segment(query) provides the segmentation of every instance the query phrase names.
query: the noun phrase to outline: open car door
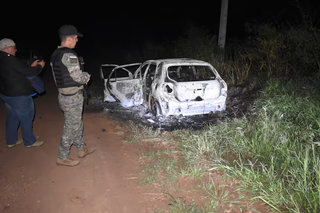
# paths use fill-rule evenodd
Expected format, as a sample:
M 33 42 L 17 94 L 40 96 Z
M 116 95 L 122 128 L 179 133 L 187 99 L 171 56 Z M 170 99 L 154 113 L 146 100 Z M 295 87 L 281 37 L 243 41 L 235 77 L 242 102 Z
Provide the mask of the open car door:
M 104 80 L 104 97 L 103 102 L 114 102 L 116 101 L 112 95 L 110 93 L 107 87 L 107 84 L 108 78 L 111 72 L 115 67 L 119 66 L 120 65 L 112 64 L 102 64 L 100 67 L 100 78 Z
M 129 107 L 143 104 L 143 94 L 141 82 L 141 79 L 137 78 L 134 78 L 133 74 L 139 67 L 142 63 L 134 63 L 132 64 L 123 65 L 119 66 L 116 66 L 110 73 L 106 83 L 106 86 L 109 91 L 111 96 L 116 100 L 120 102 L 123 107 Z

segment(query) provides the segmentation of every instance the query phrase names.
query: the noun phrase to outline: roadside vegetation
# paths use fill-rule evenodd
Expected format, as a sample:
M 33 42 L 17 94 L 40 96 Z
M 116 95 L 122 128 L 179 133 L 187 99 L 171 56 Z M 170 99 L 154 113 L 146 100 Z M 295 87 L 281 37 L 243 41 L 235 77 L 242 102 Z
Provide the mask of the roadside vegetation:
M 214 212 L 225 205 L 245 205 L 238 200 L 246 193 L 250 194 L 250 203 L 258 200 L 262 201 L 270 207 L 270 212 L 311 212 L 315 213 L 320 211 L 320 162 L 319 158 L 320 148 L 314 142 L 319 141 L 320 119 L 320 99 L 318 82 L 312 79 L 302 79 L 298 82 L 293 80 L 284 84 L 277 81 L 269 82 L 267 87 L 261 91 L 259 98 L 253 106 L 252 113 L 239 119 L 230 119 L 224 120 L 199 131 L 179 130 L 164 134 L 146 127 L 134 125 L 130 125 L 133 134 L 126 140 L 130 141 L 156 143 L 163 147 L 149 153 L 140 153 L 141 157 L 146 163 L 145 168 L 141 174 L 140 179 L 140 184 L 150 184 L 161 183 L 164 189 L 168 189 L 167 185 L 182 177 L 189 177 L 193 179 L 201 180 L 194 188 L 198 190 L 203 190 L 203 198 L 208 202 L 198 210 L 188 211 L 196 207 L 175 200 L 174 209 L 182 209 L 174 212 Z M 228 178 L 232 178 L 237 181 L 238 198 L 231 200 L 228 196 L 229 192 L 225 185 Z M 209 177 L 217 172 L 223 176 L 226 180 L 215 181 Z M 242 206 L 242 208 L 253 210 L 249 207 Z M 160 182 L 167 180 L 166 184 Z
M 134 124 L 129 124 L 132 133 L 126 140 L 130 142 L 151 143 L 158 147 L 148 153 L 139 153 L 145 167 L 139 178 L 139 183 L 160 187 L 164 191 L 172 206 L 170 213 L 201 212 L 229 212 L 235 207 L 240 212 L 306 212 L 315 213 L 320 212 L 320 88 L 319 80 L 320 64 L 320 30 L 314 27 L 307 14 L 300 8 L 303 21 L 299 24 L 278 25 L 274 23 L 247 24 L 248 37 L 242 41 L 230 41 L 224 51 L 217 46 L 217 37 L 200 28 L 190 28 L 176 43 L 176 56 L 200 59 L 210 62 L 227 82 L 230 87 L 244 87 L 258 95 L 249 111 L 240 118 L 226 118 L 201 130 L 177 130 L 169 133 Z M 188 204 L 184 198 L 175 196 L 176 183 L 186 178 L 194 184 L 189 190 L 199 192 Z
M 171 207 L 170 213 L 231 212 L 265 212 L 316 213 L 320 212 L 320 70 L 320 30 L 316 27 L 311 16 L 298 4 L 297 6 L 300 12 L 300 22 L 279 24 L 275 22 L 261 23 L 248 23 L 246 27 L 247 37 L 241 40 L 228 39 L 225 49 L 218 48 L 216 35 L 212 35 L 207 29 L 191 27 L 175 42 L 153 47 L 150 43 L 143 52 L 151 58 L 166 58 L 164 47 L 171 50 L 169 56 L 194 58 L 209 62 L 216 68 L 229 87 L 239 87 L 256 94 L 256 98 L 248 111 L 239 118 L 225 118 L 201 130 L 180 130 L 165 132 L 129 122 L 128 127 L 132 132 L 126 139 L 127 143 L 152 144 L 155 148 L 147 153 L 139 153 L 144 168 L 139 177 L 139 184 L 152 186 L 162 190 Z M 101 85 L 92 89 L 93 101 L 101 100 Z M 185 190 L 183 194 L 189 197 L 180 196 L 181 190 Z M 164 212 L 160 208 L 157 213 Z

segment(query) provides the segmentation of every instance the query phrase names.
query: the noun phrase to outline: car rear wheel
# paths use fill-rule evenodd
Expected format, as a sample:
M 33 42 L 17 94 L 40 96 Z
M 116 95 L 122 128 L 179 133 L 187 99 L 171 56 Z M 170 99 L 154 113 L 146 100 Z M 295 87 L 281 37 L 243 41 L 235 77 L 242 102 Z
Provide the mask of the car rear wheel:
M 153 100 L 152 100 L 150 104 L 151 108 L 151 111 L 154 116 L 157 117 L 161 116 L 161 110 L 160 105 L 157 101 Z

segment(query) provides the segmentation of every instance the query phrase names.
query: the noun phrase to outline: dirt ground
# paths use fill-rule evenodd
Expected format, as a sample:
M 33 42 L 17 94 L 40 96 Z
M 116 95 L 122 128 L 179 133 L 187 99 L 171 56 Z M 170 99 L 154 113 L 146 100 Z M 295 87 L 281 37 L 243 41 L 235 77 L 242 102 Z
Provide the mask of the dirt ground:
M 116 120 L 100 113 L 85 112 L 83 117 L 84 121 L 84 139 L 88 145 L 96 147 L 96 151 L 82 160 L 79 166 L 73 167 L 56 166 L 57 152 L 64 121 L 63 114 L 59 107 L 57 99 L 58 94 L 52 78 L 51 72 L 46 72 L 44 79 L 46 86 L 46 94 L 34 99 L 36 111 L 34 123 L 34 132 L 37 138 L 45 142 L 43 146 L 34 148 L 27 148 L 22 145 L 7 149 L 5 135 L 5 127 L 6 109 L 4 103 L 0 100 L 0 212 L 7 213 L 134 213 L 155 212 L 159 210 L 168 212 L 170 208 L 170 203 L 161 188 L 154 185 L 152 187 L 142 186 L 138 183 L 138 175 L 143 168 L 138 154 L 144 151 L 148 151 L 154 147 L 137 145 L 137 143 L 128 143 L 123 141 L 123 136 L 128 133 L 123 120 Z M 178 182 L 183 189 L 174 194 L 177 197 L 185 197 L 193 200 L 195 198 L 201 202 L 201 195 L 187 189 L 195 184 L 182 177 Z M 228 206 L 220 211 L 229 213 L 252 212 L 248 209 L 239 211 Z M 263 203 L 258 203 L 255 208 L 259 212 L 268 212 Z M 210 174 L 210 176 L 222 184 L 221 174 Z M 72 146 L 71 157 L 77 158 L 77 149 Z M 21 132 L 19 128 L 19 139 L 21 139 Z M 233 185 L 227 182 L 228 187 Z
M 5 127 L 6 109 L 4 103 L 0 101 L 0 212 L 9 213 L 120 213 L 135 213 L 149 212 L 154 208 L 168 209 L 167 204 L 161 199 L 162 193 L 153 189 L 139 185 L 137 181 L 137 175 L 141 170 L 136 147 L 122 141 L 123 130 L 120 123 L 108 119 L 100 114 L 84 113 L 84 139 L 88 145 L 96 147 L 96 151 L 82 160 L 79 166 L 73 167 L 60 167 L 55 164 L 57 157 L 57 151 L 64 121 L 63 116 L 57 101 L 57 91 L 50 75 L 44 75 L 47 90 L 46 95 L 35 98 L 36 115 L 34 122 L 34 132 L 37 138 L 45 142 L 43 146 L 35 148 L 27 148 L 22 145 L 7 149 L 5 137 Z M 77 151 L 74 146 L 71 150 L 71 157 L 77 158 Z M 19 128 L 19 140 L 22 132 Z

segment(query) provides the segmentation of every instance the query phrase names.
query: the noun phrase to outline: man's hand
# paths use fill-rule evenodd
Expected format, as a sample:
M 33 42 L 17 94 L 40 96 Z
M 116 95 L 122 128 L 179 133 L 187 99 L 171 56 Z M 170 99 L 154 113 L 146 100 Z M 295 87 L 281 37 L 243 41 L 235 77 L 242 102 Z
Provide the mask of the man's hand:
M 38 65 L 38 64 L 43 68 L 45 66 L 45 62 L 42 60 L 43 61 L 37 60 L 35 61 L 31 64 L 31 67 L 34 67 Z
M 86 86 L 90 80 L 90 78 L 89 78 L 86 83 Z
M 39 60 L 34 61 L 31 65 L 31 67 L 35 67 L 37 65 L 39 65 L 37 64 L 41 61 Z
M 45 63 L 43 60 L 37 63 L 40 65 L 41 65 L 42 69 L 43 67 L 44 69 Z

